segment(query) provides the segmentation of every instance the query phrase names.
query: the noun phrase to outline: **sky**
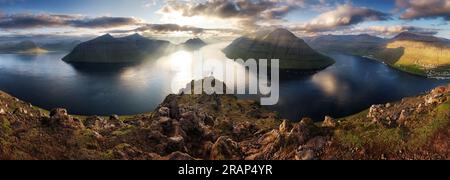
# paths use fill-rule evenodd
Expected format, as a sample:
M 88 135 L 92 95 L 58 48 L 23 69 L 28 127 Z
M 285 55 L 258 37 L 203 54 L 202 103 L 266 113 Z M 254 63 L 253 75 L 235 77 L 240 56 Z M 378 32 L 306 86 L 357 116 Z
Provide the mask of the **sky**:
M 286 28 L 300 36 L 312 36 L 326 34 L 368 34 L 386 37 L 390 37 L 405 31 L 437 36 L 450 39 L 450 0 L 75 0 L 0 0 L 0 37 L 19 35 L 35 36 L 39 35 L 68 36 L 94 36 L 108 33 L 120 35 L 138 33 L 148 36 L 157 36 L 184 37 L 193 36 L 232 37 L 275 28 Z

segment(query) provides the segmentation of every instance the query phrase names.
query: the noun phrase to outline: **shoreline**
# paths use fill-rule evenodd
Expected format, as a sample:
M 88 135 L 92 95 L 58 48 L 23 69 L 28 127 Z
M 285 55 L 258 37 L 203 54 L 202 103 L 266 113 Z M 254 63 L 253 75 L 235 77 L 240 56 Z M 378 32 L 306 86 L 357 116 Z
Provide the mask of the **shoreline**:
M 424 70 L 428 73 L 426 74 L 419 74 L 403 70 L 404 69 L 398 68 L 396 66 L 385 63 L 382 59 L 378 59 L 374 57 L 365 55 L 353 55 L 355 56 L 359 56 L 368 59 L 376 61 L 381 63 L 387 66 L 388 66 L 393 69 L 403 72 L 413 75 L 419 76 L 424 78 L 440 80 L 446 80 L 450 79 L 450 76 L 430 76 L 429 72 L 433 70 Z

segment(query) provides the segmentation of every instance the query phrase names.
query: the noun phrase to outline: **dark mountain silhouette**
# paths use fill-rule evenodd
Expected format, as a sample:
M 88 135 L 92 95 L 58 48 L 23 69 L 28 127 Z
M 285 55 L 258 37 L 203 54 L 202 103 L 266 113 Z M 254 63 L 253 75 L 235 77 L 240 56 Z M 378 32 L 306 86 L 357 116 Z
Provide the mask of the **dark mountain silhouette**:
M 379 37 L 373 36 L 366 34 L 359 35 L 326 35 L 313 37 L 307 39 L 307 43 L 316 50 L 324 52 L 338 52 L 359 55 L 364 55 L 384 45 L 387 41 L 387 40 Z
M 31 41 L 23 41 L 19 43 L 16 43 L 6 44 L 0 45 L 0 53 L 15 53 L 34 54 L 43 53 L 47 52 L 46 50 L 40 47 L 35 42 Z
M 192 38 L 194 39 L 190 39 L 185 42 L 186 43 L 181 44 L 182 48 L 184 48 L 190 50 L 197 50 L 207 45 L 204 41 L 199 38 Z
M 64 61 L 69 62 L 98 63 L 130 63 L 143 61 L 147 59 L 159 57 L 159 56 L 163 55 L 166 50 L 171 44 L 167 41 L 147 39 L 138 34 L 134 34 L 129 36 L 119 38 L 115 38 L 109 34 L 107 34 L 80 44 L 69 54 L 63 58 Z
M 63 41 L 59 41 L 43 43 L 41 46 L 45 49 L 49 50 L 50 51 L 63 52 L 72 51 L 75 47 L 81 43 L 82 43 L 82 41 L 76 40 L 67 40 Z
M 448 40 L 441 38 L 440 38 L 433 36 L 420 34 L 408 32 L 402 32 L 390 40 L 393 41 L 399 41 L 403 40 L 412 41 L 429 42 L 434 43 L 444 43 L 442 44 L 448 43 Z
M 252 37 L 246 36 L 239 38 L 234 41 L 222 51 L 227 55 L 228 58 L 235 59 L 280 59 L 280 68 L 283 69 L 310 70 L 317 70 L 326 68 L 334 63 L 332 59 L 319 53 L 314 50 L 302 40 L 286 29 L 278 29 L 269 33 L 257 34 Z

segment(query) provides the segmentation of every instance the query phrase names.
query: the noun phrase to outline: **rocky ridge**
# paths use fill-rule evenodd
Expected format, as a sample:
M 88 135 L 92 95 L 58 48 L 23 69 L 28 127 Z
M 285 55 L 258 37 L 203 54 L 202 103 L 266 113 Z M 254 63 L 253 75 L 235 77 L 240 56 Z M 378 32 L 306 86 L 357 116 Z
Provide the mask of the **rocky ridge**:
M 0 159 L 115 159 L 134 160 L 147 159 L 170 160 L 191 160 L 198 159 L 227 160 L 264 160 L 268 159 L 283 160 L 350 159 L 449 159 L 448 139 L 449 135 L 449 106 L 450 86 L 438 88 L 429 93 L 417 97 L 407 98 L 400 102 L 374 106 L 369 110 L 353 116 L 341 119 L 326 118 L 320 125 L 305 117 L 297 123 L 277 117 L 277 113 L 266 110 L 256 102 L 247 100 L 240 100 L 230 95 L 169 95 L 154 112 L 130 117 L 122 117 L 114 115 L 107 117 L 94 116 L 90 117 L 72 116 L 64 109 L 59 108 L 48 112 L 21 101 L 4 93 L 0 93 Z M 387 140 L 377 141 L 376 135 L 384 138 L 385 134 L 394 136 Z M 403 135 L 395 139 L 397 133 Z

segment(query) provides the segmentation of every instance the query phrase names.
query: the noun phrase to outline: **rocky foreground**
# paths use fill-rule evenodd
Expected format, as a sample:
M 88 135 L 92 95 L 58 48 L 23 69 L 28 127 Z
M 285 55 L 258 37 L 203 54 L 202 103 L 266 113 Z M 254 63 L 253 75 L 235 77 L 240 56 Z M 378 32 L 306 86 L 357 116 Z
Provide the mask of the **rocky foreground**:
M 304 118 L 299 123 L 278 118 L 277 113 L 266 110 L 253 101 L 241 100 L 229 95 L 169 95 L 154 112 L 130 117 L 121 117 L 113 115 L 109 117 L 88 117 L 72 116 L 64 109 L 55 109 L 50 112 L 40 109 L 4 93 L 0 93 L 0 159 L 87 159 L 156 160 L 189 160 L 200 159 L 223 160 L 264 160 L 268 159 L 281 160 L 351 159 L 450 159 L 449 141 L 450 129 L 450 86 L 440 87 L 426 94 L 416 97 L 406 98 L 400 102 L 374 106 L 368 110 L 347 118 L 335 119 L 328 117 L 321 123 L 314 123 L 310 118 Z

